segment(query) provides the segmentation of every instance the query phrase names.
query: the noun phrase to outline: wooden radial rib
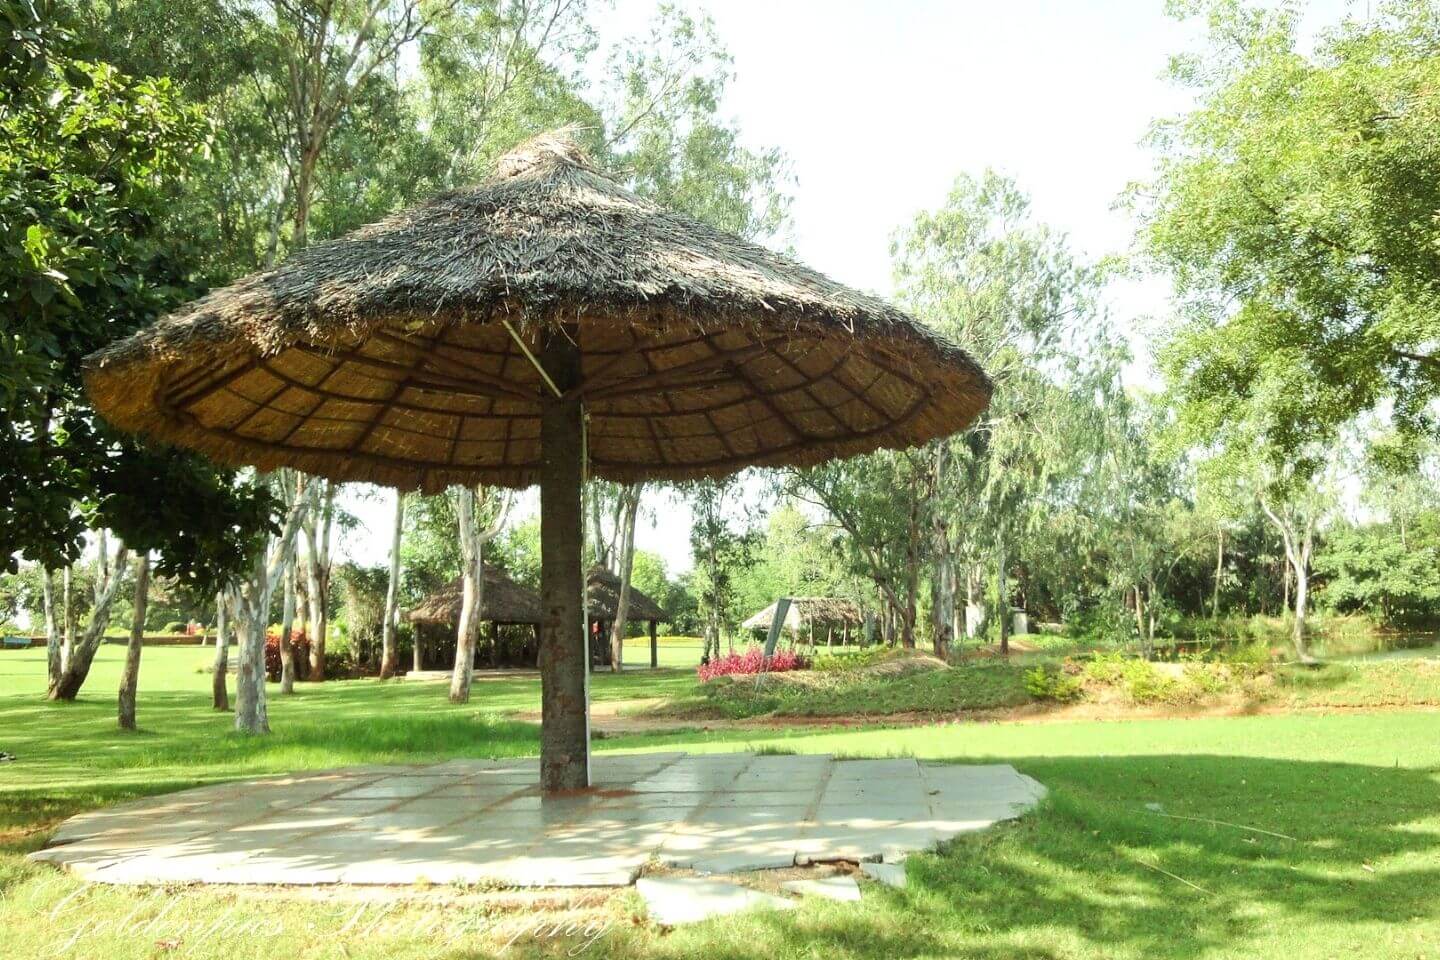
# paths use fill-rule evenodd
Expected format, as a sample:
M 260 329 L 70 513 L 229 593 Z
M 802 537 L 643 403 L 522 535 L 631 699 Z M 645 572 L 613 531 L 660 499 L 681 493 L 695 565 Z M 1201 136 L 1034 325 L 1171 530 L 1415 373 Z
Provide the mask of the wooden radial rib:
M 179 359 L 163 372 L 150 401 L 164 416 L 150 431 L 231 463 L 304 462 L 306 470 L 341 480 L 365 480 L 433 490 L 464 480 L 525 487 L 539 478 L 540 378 L 499 321 L 466 325 L 384 326 L 363 339 L 293 344 L 269 356 L 253 353 L 225 365 Z M 614 480 L 683 479 L 728 474 L 751 464 L 812 462 L 881 445 L 905 445 L 926 439 L 926 411 L 945 393 L 950 403 L 969 386 L 963 380 L 920 382 L 903 346 L 838 341 L 813 330 L 759 333 L 745 328 L 715 331 L 641 327 L 595 321 L 578 324 L 582 361 L 581 381 L 570 393 L 584 401 L 590 416 L 589 441 L 595 474 Z

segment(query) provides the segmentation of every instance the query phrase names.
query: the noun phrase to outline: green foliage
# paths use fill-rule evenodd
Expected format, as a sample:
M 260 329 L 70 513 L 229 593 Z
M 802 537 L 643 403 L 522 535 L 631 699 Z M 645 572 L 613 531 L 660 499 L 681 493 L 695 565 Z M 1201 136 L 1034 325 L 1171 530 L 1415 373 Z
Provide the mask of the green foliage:
M 1037 666 L 1024 673 L 1023 681 L 1026 692 L 1038 700 L 1048 700 L 1060 702 L 1068 702 L 1080 699 L 1083 695 L 1083 684 L 1079 678 L 1058 670 L 1048 669 L 1044 666 Z
M 0 248 L 0 297 L 7 320 L 0 357 L 0 556 L 13 567 L 17 555 L 55 569 L 79 556 L 84 528 L 109 527 L 134 549 L 163 551 L 156 571 L 211 588 L 245 563 L 251 536 L 271 523 L 272 504 L 265 495 L 189 454 L 146 447 L 132 438 L 117 435 L 92 416 L 81 380 L 80 360 L 99 346 L 152 320 L 193 293 L 187 274 L 188 248 L 163 234 L 164 199 L 206 141 L 210 125 L 167 79 L 129 77 L 108 63 L 83 59 L 68 6 L 10 2 L 0 8 L 9 39 L 0 74 Z
M 1413 526 L 1408 537 L 1401 537 L 1393 524 L 1337 525 L 1327 532 L 1323 548 L 1316 554 L 1316 573 L 1326 579 L 1321 600 L 1337 612 L 1375 611 L 1384 624 L 1428 623 L 1440 616 L 1440 539 L 1436 538 L 1440 525 L 1432 514 L 1418 529 Z
M 177 621 L 169 621 L 163 627 L 161 632 L 168 634 L 177 634 L 184 633 L 186 629 L 187 624 Z
M 878 645 L 847 652 L 817 654 L 812 663 L 811 670 L 821 672 L 842 672 L 858 670 L 896 657 L 899 652 L 894 648 Z

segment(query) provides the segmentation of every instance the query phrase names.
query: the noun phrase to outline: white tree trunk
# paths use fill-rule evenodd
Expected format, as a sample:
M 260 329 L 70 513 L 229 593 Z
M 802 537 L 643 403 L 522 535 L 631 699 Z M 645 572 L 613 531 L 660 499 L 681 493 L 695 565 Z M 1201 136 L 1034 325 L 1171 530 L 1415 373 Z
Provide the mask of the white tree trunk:
M 480 504 L 489 502 L 482 488 L 466 486 L 458 489 L 457 509 L 462 560 L 462 604 L 457 632 L 456 653 L 449 692 L 451 702 L 468 703 L 473 678 L 475 653 L 483 607 L 484 568 L 483 553 L 485 545 L 502 530 L 510 504 L 510 493 L 506 492 L 491 523 L 483 529 L 479 528 L 476 514 Z
M 62 672 L 61 659 L 62 640 L 59 620 L 57 616 L 54 582 L 54 572 L 47 568 L 42 570 L 42 597 L 46 636 L 47 664 L 47 690 L 55 687 Z
M 306 498 L 297 494 L 289 510 L 280 536 L 256 556 L 252 573 L 239 587 L 236 606 L 236 628 L 239 639 L 236 693 L 235 727 L 238 732 L 267 735 L 270 731 L 266 698 L 264 652 L 269 610 L 276 582 L 293 558 L 297 530 L 306 511 Z
M 634 543 L 641 491 L 641 484 L 635 484 L 624 491 L 617 573 L 620 581 L 615 619 L 612 624 L 610 642 L 611 649 L 612 671 L 619 672 L 623 667 L 623 653 L 624 637 L 630 599 L 634 552 Z
M 122 673 L 117 700 L 117 719 L 120 729 L 136 730 L 136 703 L 144 627 L 149 590 L 149 553 L 143 550 L 139 558 L 135 582 L 131 629 L 127 645 L 125 664 Z
M 392 539 L 382 638 L 382 653 L 380 669 L 380 679 L 387 679 L 395 675 L 398 669 L 397 607 L 401 565 L 401 548 L 402 544 L 405 494 L 397 489 L 392 535 Z
M 109 559 L 106 533 L 102 529 L 98 535 L 98 562 L 91 618 L 84 631 L 75 641 L 56 684 L 49 691 L 49 700 L 74 700 L 85 681 L 94 658 L 103 640 L 111 607 L 129 563 L 129 551 L 122 543 L 118 543 L 113 563 Z
M 297 565 L 296 560 L 292 555 L 281 574 L 283 595 L 280 643 L 280 691 L 282 695 L 294 694 L 295 664 L 293 640 L 297 595 L 296 585 Z
M 328 630 L 328 603 L 332 563 L 331 544 L 336 486 L 332 481 L 311 481 L 310 487 L 311 501 L 303 522 L 307 544 L 306 563 L 308 614 L 307 636 L 310 643 L 310 667 L 307 679 L 314 681 L 324 681 L 326 674 L 326 659 L 325 646 Z
M 229 711 L 229 703 L 227 687 L 229 627 L 228 617 L 230 600 L 226 589 L 216 595 L 216 629 L 215 652 L 212 664 L 212 707 L 218 711 Z

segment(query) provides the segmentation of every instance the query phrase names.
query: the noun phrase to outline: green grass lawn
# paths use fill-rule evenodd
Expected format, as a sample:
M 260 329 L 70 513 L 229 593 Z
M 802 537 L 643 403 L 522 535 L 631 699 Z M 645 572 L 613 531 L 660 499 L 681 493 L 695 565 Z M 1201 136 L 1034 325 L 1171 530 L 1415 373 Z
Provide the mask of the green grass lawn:
M 710 957 L 1222 958 L 1440 957 L 1440 714 L 1394 710 L 1386 712 L 1042 724 L 949 723 L 907 727 L 727 729 L 606 739 L 598 749 L 757 749 L 866 755 L 904 754 L 965 762 L 1010 762 L 1051 788 L 1051 800 L 1025 819 L 912 860 L 907 889 L 869 888 L 862 904 L 808 904 L 794 913 L 733 918 L 665 934 L 631 920 L 634 898 L 622 895 L 602 909 L 614 923 L 585 956 Z M 538 702 L 535 681 L 500 680 L 480 682 L 468 707 L 449 706 L 441 684 L 352 682 L 300 687 L 294 698 L 271 697 L 272 737 L 247 739 L 229 732 L 229 717 L 210 712 L 204 650 L 156 648 L 145 653 L 137 735 L 114 730 L 113 712 L 119 648 L 106 648 L 79 704 L 48 704 L 39 699 L 43 664 L 30 652 L 0 654 L 0 746 L 19 758 L 0 767 L 0 943 L 5 957 L 373 957 L 458 958 L 499 954 L 501 944 L 456 926 L 467 908 L 448 907 L 435 922 L 432 899 L 384 898 L 394 923 L 378 930 L 355 924 L 355 903 L 294 892 L 270 895 L 193 887 L 158 891 L 89 886 L 23 859 L 61 816 L 126 797 L 263 772 L 367 762 L 535 752 L 536 729 L 503 717 Z M 596 675 L 596 699 L 682 692 L 693 684 L 693 673 Z M 583 938 L 541 942 L 523 936 L 505 955 L 568 954 Z

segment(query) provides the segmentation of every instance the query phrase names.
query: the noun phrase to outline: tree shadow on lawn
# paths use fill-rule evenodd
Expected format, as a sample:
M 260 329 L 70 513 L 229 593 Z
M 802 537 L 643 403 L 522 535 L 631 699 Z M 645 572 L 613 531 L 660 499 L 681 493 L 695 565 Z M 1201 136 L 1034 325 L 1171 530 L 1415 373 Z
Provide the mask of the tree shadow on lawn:
M 1232 756 L 1165 755 L 1091 758 L 1027 758 L 1015 764 L 1051 788 L 1051 799 L 1039 810 L 1012 824 L 954 839 L 935 854 L 911 857 L 905 890 L 869 886 L 861 905 L 808 904 L 791 914 L 759 914 L 679 931 L 651 945 L 656 956 L 759 957 L 780 956 L 893 957 L 946 955 L 977 958 L 1074 956 L 1197 957 L 1217 948 L 1268 956 L 1297 952 L 1346 953 L 1347 935 L 1372 952 L 1377 931 L 1432 916 L 1440 894 L 1440 794 L 1435 771 Z M 1159 803 L 1166 814 L 1228 821 L 1288 835 L 1292 840 L 1229 826 L 1161 817 L 1145 806 Z

